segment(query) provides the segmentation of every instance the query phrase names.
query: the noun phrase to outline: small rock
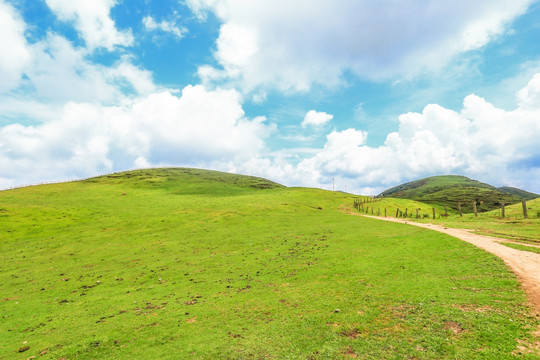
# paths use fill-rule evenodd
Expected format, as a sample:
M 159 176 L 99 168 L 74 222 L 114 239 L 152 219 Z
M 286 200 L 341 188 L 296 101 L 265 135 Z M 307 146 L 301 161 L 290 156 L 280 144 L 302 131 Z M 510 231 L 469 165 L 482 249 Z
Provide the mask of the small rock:
M 337 309 L 333 310 L 333 313 L 339 313 L 340 311 L 340 309 Z
M 24 346 L 18 349 L 19 354 L 20 353 L 24 352 L 30 349 L 30 346 Z

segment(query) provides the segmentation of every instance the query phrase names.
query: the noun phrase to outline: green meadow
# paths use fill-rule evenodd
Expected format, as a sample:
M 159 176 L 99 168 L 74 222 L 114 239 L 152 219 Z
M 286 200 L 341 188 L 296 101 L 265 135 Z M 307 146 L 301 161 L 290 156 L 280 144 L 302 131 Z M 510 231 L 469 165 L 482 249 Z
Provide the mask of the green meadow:
M 428 230 L 351 215 L 342 209 L 352 207 L 353 195 L 307 188 L 287 188 L 263 179 L 192 169 L 162 169 L 134 171 L 77 182 L 30 187 L 0 192 L 0 359 L 259 359 L 539 359 L 539 355 L 528 350 L 540 321 L 532 315 L 517 279 L 498 258 L 457 239 Z
M 472 213 L 463 213 L 461 218 L 456 210 L 447 207 L 447 217 L 441 215 L 445 213 L 443 205 L 430 205 L 412 200 L 392 198 L 385 198 L 372 200 L 365 197 L 359 199 L 374 201 L 364 204 L 364 211 L 358 212 L 371 215 L 372 211 L 376 216 L 379 211 L 383 217 L 385 208 L 388 216 L 395 217 L 398 208 L 403 214 L 407 208 L 407 218 L 413 221 L 442 224 L 450 227 L 470 229 L 482 234 L 525 242 L 540 244 L 540 198 L 527 201 L 527 210 L 528 218 L 524 220 L 522 203 L 505 206 L 505 215 L 503 219 L 501 209 L 494 210 L 487 212 L 479 212 L 477 217 Z M 435 208 L 435 219 L 433 219 L 433 208 Z M 418 219 L 416 215 L 416 209 L 418 209 Z

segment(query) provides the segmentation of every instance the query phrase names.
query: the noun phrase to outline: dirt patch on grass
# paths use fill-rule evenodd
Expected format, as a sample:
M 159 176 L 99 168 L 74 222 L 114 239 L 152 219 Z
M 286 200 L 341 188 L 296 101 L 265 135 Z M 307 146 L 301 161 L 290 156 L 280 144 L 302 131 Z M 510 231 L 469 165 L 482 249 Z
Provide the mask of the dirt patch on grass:
M 357 358 L 358 356 L 351 347 L 348 347 L 343 353 L 344 356 L 346 357 Z
M 359 337 L 361 334 L 361 332 L 357 329 L 350 329 L 340 333 L 341 336 L 343 336 L 347 337 L 351 339 L 355 339 Z
M 482 307 L 475 306 L 471 304 L 452 304 L 452 307 L 459 309 L 465 312 L 471 312 L 484 313 L 496 311 L 494 309 L 488 306 L 480 306 Z
M 451 321 L 452 322 L 446 322 L 443 327 L 443 329 L 446 329 L 451 331 L 456 335 L 462 333 L 464 330 L 459 323 Z

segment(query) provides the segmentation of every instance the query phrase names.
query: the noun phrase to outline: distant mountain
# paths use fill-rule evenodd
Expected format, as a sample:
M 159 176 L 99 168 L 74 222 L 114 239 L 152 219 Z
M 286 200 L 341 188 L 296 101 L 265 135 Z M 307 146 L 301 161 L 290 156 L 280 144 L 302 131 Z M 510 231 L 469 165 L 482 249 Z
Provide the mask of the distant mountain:
M 518 203 L 523 199 L 529 200 L 540 196 L 518 189 L 506 187 L 498 188 L 485 183 L 470 179 L 464 176 L 449 175 L 430 177 L 402 184 L 382 192 L 379 196 L 386 197 L 394 197 L 414 200 L 430 204 L 441 205 L 446 205 L 450 208 L 457 209 L 460 202 L 463 213 L 473 212 L 473 202 L 476 202 L 478 211 L 480 212 L 493 210 L 500 207 L 502 202 L 508 205 Z

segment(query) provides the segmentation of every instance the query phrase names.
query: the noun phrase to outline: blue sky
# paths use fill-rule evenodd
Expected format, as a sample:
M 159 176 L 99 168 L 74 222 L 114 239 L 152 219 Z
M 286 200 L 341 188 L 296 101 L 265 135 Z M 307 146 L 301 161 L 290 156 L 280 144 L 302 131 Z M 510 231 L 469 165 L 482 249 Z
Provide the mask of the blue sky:
M 114 171 L 157 166 L 190 166 L 262 176 L 290 186 L 332 187 L 356 193 L 375 194 L 398 183 L 431 175 L 460 174 L 499 186 L 517 186 L 540 194 L 540 2 L 525 0 L 456 1 L 446 2 L 427 0 L 393 1 L 177 0 L 0 0 L 0 46 L 8 51 L 0 52 L 0 187 L 83 178 Z

